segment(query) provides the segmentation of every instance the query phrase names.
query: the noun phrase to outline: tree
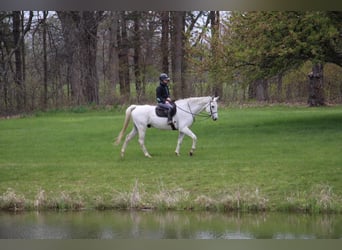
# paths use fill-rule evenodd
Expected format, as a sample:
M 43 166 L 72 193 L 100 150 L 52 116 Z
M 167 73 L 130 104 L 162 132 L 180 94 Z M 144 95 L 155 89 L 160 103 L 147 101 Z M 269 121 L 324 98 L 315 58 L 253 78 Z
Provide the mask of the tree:
M 210 44 L 212 56 L 211 54 L 212 61 L 211 59 L 211 67 L 210 74 L 213 87 L 213 92 L 215 96 L 222 96 L 223 89 L 222 82 L 220 75 L 221 73 L 220 60 L 218 59 L 220 56 L 219 50 L 220 42 L 220 12 L 218 11 L 210 11 L 209 16 L 211 27 L 211 44 Z
M 48 13 L 47 11 L 43 11 L 43 18 L 42 22 L 43 26 L 43 69 L 44 75 L 43 79 L 44 89 L 44 95 L 43 93 L 44 99 L 44 105 L 45 109 L 47 108 L 48 100 L 48 69 L 47 50 L 47 19 Z
M 0 60 L 1 64 L 0 87 L 2 85 L 3 94 L 0 99 L 4 104 L 5 108 L 5 112 L 23 112 L 26 108 L 26 92 L 25 87 L 26 73 L 26 65 L 25 60 L 26 56 L 25 45 L 25 35 L 30 31 L 33 15 L 32 11 L 28 12 L 28 17 L 25 17 L 23 11 L 14 11 L 10 12 L 0 12 L 0 46 L 1 56 Z
M 246 13 L 233 13 L 228 24 L 232 30 L 232 35 L 229 46 L 233 47 L 232 51 L 235 55 L 235 69 L 245 65 L 248 69 L 246 72 L 252 81 L 255 80 L 266 79 L 285 72 L 290 69 L 297 67 L 309 60 L 313 62 L 313 70 L 315 77 L 311 79 L 309 87 L 317 86 L 310 90 L 309 105 L 323 105 L 324 100 L 322 91 L 323 87 L 316 87 L 320 85 L 313 84 L 319 75 L 321 78 L 323 73 L 315 71 L 322 69 L 319 65 L 323 65 L 326 62 L 340 63 L 341 54 L 339 50 L 341 42 L 341 24 L 336 20 L 340 20 L 339 15 L 331 14 L 327 12 L 248 12 Z M 320 98 L 316 100 L 311 100 L 314 98 Z
M 142 86 L 141 67 L 141 42 L 141 37 L 140 22 L 141 16 L 140 12 L 136 11 L 135 11 L 131 14 L 133 15 L 134 27 L 134 36 L 133 41 L 134 53 L 134 67 L 135 83 L 136 93 L 138 101 L 139 102 L 140 102 L 143 92 Z
M 97 29 L 103 13 L 102 11 L 57 11 L 58 15 L 62 24 L 65 48 L 65 52 L 67 60 L 68 70 L 68 81 L 71 87 L 71 93 L 73 100 L 76 104 L 94 103 L 99 104 L 99 82 L 97 74 L 96 60 L 97 44 Z
M 227 100 L 243 101 L 248 97 L 262 101 L 278 100 L 308 101 L 311 106 L 323 105 L 326 101 L 341 102 L 342 32 L 342 12 L 327 11 L 253 12 L 183 11 L 57 11 L 2 11 L 0 15 L 0 114 L 11 114 L 39 109 L 57 108 L 70 105 L 99 104 L 109 104 L 137 101 L 141 103 L 154 101 L 153 90 L 161 72 L 169 73 L 171 78 L 174 98 L 212 94 L 222 95 Z
M 313 71 L 308 74 L 309 82 L 309 93 L 308 102 L 310 106 L 320 106 L 325 104 L 323 88 L 323 65 L 320 63 L 318 63 L 313 65 L 312 70 Z
M 127 15 L 126 11 L 123 11 L 120 16 L 119 23 L 120 23 L 118 31 L 118 35 L 119 57 L 119 76 L 120 92 L 122 96 L 126 99 L 130 96 L 130 85 L 129 64 L 129 59 L 128 61 L 129 53 L 129 45 L 130 47 L 127 31 Z
M 30 30 L 33 14 L 30 10 L 30 17 L 24 29 L 24 16 L 23 12 L 19 11 L 13 11 L 13 41 L 15 46 L 14 50 L 15 62 L 15 81 L 17 85 L 17 110 L 21 110 L 25 107 L 26 103 L 25 84 L 25 54 L 24 37 L 26 33 Z
M 186 67 L 184 51 L 185 39 L 184 33 L 185 31 L 185 17 L 186 13 L 182 11 L 173 11 L 172 14 L 172 29 L 171 33 L 172 45 L 172 64 L 173 80 L 175 85 L 174 92 L 174 96 L 177 98 L 185 97 L 188 93 L 187 87 L 184 80 Z
M 170 12 L 166 11 L 162 11 L 161 14 L 162 30 L 161 43 L 161 47 L 162 67 L 162 72 L 169 74 L 169 35 L 170 27 L 169 29 L 170 23 Z
M 117 11 L 113 11 L 108 14 L 107 17 L 109 21 L 109 35 L 108 39 L 104 38 L 103 39 L 109 41 L 107 53 L 108 55 L 108 59 L 105 66 L 108 77 L 110 89 L 109 94 L 110 96 L 115 95 L 116 84 L 119 82 L 119 47 L 118 40 L 119 18 L 119 12 Z M 104 50 L 103 55 L 106 55 L 106 52 Z M 105 61 L 105 59 L 102 60 Z

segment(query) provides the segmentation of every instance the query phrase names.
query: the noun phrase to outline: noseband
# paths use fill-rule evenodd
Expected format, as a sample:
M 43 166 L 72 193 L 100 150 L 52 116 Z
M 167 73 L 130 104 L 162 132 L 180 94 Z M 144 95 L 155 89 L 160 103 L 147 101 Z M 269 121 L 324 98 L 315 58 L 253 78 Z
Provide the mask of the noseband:
M 219 113 L 216 111 L 217 112 L 213 112 L 212 107 L 212 105 L 210 105 L 214 102 L 212 101 L 209 102 L 210 111 L 210 115 L 212 118 L 214 114 Z

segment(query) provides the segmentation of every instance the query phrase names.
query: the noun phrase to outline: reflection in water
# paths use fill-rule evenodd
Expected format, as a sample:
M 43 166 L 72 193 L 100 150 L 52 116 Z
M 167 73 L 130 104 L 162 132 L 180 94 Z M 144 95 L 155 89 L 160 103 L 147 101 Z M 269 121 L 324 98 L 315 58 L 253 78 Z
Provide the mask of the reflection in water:
M 83 239 L 87 238 L 96 239 L 318 239 L 342 239 L 342 215 L 304 215 L 279 213 L 249 214 L 233 214 L 201 212 L 165 212 L 137 211 L 133 212 L 103 211 L 85 211 L 81 212 L 28 212 L 17 214 L 0 212 L 0 239 L 12 238 L 31 239 Z

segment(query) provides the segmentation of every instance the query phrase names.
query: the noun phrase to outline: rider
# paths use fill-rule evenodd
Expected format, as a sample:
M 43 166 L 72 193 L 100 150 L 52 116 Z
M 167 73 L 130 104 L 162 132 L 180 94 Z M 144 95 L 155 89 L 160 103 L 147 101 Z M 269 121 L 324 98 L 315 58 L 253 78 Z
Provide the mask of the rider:
M 156 89 L 156 97 L 158 104 L 158 106 L 167 110 L 168 118 L 167 124 L 170 125 L 172 124 L 172 118 L 171 113 L 172 107 L 171 102 L 170 93 L 168 85 L 170 79 L 167 74 L 163 73 L 161 73 L 159 79 L 160 79 L 160 83 L 158 87 Z

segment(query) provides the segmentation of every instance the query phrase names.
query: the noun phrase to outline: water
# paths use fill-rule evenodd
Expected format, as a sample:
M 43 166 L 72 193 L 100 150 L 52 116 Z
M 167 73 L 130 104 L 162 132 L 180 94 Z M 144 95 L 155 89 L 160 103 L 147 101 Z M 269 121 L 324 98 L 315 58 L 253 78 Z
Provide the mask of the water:
M 80 212 L 26 212 L 17 214 L 0 212 L 0 239 L 342 239 L 342 215 L 310 215 L 277 213 L 253 214 L 238 214 L 195 212 L 166 212 L 138 211 L 134 212 L 106 211 L 84 211 Z

